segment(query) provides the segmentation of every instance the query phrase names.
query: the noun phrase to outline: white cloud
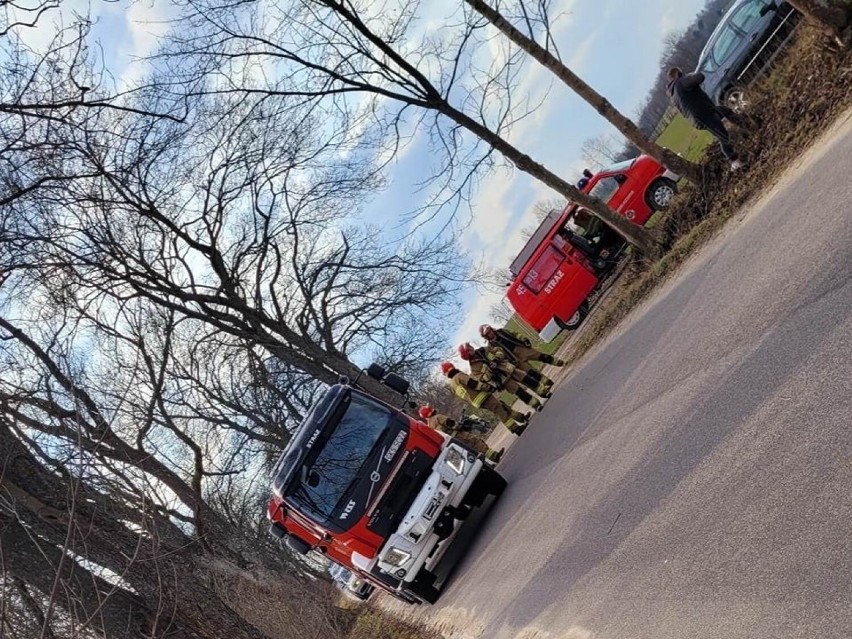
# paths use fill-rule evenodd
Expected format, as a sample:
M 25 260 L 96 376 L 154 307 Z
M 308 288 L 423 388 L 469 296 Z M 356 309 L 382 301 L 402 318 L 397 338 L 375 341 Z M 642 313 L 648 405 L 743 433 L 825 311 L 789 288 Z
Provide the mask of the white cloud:
M 481 253 L 483 265 L 492 268 L 506 268 L 524 245 L 521 230 L 535 223 L 534 207 L 537 202 L 558 197 L 556 193 L 542 183 L 519 171 L 502 168 L 484 179 L 474 203 L 474 219 L 460 239 L 461 246 L 466 252 Z M 516 125 L 508 135 L 508 140 L 537 159 L 536 148 L 541 154 L 549 146 L 547 136 L 553 137 L 553 127 L 565 105 L 558 96 L 570 91 L 543 66 L 531 60 L 518 89 L 520 95 L 529 95 L 533 103 L 549 94 L 536 110 Z M 480 293 L 465 311 L 464 320 L 453 338 L 455 343 L 474 339 L 479 325 L 489 320 L 492 307 L 504 297 L 504 291 L 489 291 Z M 584 34 L 565 59 L 566 65 L 580 75 L 586 70 L 600 32 L 593 30 Z M 569 32 L 574 25 L 574 20 L 563 17 L 557 24 L 553 34 L 557 42 L 570 42 Z M 561 158 L 560 167 L 550 167 L 568 176 L 583 170 L 580 162 Z M 518 191 L 533 194 L 520 206 L 515 201 Z M 569 1 L 563 9 L 574 7 L 575 2 Z M 552 157 L 559 152 L 547 154 Z
M 149 65 L 141 59 L 155 52 L 162 39 L 168 32 L 171 27 L 170 20 L 173 16 L 175 10 L 171 4 L 154 0 L 149 0 L 145 2 L 135 2 L 131 4 L 125 15 L 126 25 L 130 35 L 129 43 L 120 51 L 125 57 L 125 66 L 120 78 L 119 86 L 122 91 L 131 88 L 143 80 L 149 69 Z
M 644 96 L 647 86 L 634 99 L 624 91 L 638 76 L 652 78 L 665 33 L 686 25 L 703 5 L 704 0 L 661 0 L 647 20 L 638 25 L 635 40 L 614 43 L 610 33 L 615 29 L 626 31 L 627 22 L 638 18 L 635 11 L 625 11 L 622 2 L 602 0 L 595 9 L 569 0 L 552 9 L 562 15 L 554 31 L 556 41 L 567 67 L 598 89 L 600 74 L 609 74 L 616 65 L 623 66 L 622 100 L 633 106 Z M 550 93 L 539 109 L 515 126 L 508 138 L 520 149 L 563 176 L 579 175 L 584 165 L 578 156 L 581 139 L 595 135 L 609 126 L 605 121 L 583 107 L 576 96 L 547 70 L 532 60 L 524 73 L 518 93 L 540 99 L 549 87 Z M 483 263 L 493 267 L 507 267 L 524 243 L 519 232 L 534 222 L 533 209 L 535 202 L 556 197 L 553 191 L 519 171 L 509 175 L 502 171 L 484 179 L 474 203 L 474 220 L 461 239 L 461 247 L 483 256 Z M 489 320 L 490 310 L 505 294 L 501 291 L 485 291 L 470 300 L 454 339 L 455 343 L 476 338 L 478 325 Z M 518 202 L 518 192 L 524 192 L 528 201 Z

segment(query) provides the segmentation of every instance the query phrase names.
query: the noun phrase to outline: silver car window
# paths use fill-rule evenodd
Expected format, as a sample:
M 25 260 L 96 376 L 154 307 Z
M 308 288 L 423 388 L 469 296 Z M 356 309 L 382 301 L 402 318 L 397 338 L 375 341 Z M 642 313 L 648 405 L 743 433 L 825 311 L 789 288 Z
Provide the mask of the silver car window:
M 761 19 L 761 12 L 766 6 L 770 4 L 770 0 L 754 0 L 742 6 L 731 18 L 733 25 L 745 33 L 748 34 Z
M 727 59 L 736 48 L 742 36 L 736 32 L 732 26 L 728 25 L 720 32 L 711 52 L 712 57 L 715 62 L 717 67 L 723 65 Z

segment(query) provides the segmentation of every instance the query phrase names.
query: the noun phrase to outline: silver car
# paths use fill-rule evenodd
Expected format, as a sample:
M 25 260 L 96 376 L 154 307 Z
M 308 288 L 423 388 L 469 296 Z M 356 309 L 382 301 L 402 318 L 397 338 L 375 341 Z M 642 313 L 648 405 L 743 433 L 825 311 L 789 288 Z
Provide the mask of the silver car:
M 748 86 L 765 72 L 790 40 L 800 19 L 800 15 L 789 3 L 770 0 L 736 0 L 729 10 L 725 13 L 717 27 L 711 35 L 700 56 L 697 68 L 705 77 L 703 85 L 705 91 L 716 104 L 727 106 L 738 112 L 745 110 L 750 104 Z

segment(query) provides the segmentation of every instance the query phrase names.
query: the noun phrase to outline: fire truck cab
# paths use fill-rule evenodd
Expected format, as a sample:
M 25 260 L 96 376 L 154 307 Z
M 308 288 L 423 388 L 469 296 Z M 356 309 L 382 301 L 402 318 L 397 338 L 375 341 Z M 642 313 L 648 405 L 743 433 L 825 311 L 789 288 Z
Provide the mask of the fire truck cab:
M 347 382 L 330 386 L 310 410 L 276 465 L 272 477 L 272 495 L 268 509 L 272 533 L 300 553 L 316 550 L 366 580 L 409 603 L 434 602 L 441 593 L 436 570 L 465 518 L 476 508 L 502 493 L 506 481 L 485 463 L 484 459 L 457 441 Z

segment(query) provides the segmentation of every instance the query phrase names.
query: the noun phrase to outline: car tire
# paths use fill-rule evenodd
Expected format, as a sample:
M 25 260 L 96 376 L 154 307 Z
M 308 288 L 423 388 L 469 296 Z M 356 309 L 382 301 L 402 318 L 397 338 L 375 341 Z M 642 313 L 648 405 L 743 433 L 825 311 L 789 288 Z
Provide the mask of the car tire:
M 645 198 L 648 205 L 653 211 L 661 211 L 666 209 L 670 206 L 671 202 L 677 193 L 677 185 L 672 179 L 661 177 L 652 182 L 646 192 Z
M 735 85 L 725 90 L 722 97 L 721 104 L 729 108 L 738 114 L 742 114 L 749 110 L 751 106 L 750 92 L 744 87 L 740 85 Z
M 573 331 L 578 329 L 582 324 L 589 312 L 588 305 L 585 301 L 576 312 L 567 320 L 563 321 L 558 317 L 554 317 L 554 319 L 561 329 L 568 331 Z

